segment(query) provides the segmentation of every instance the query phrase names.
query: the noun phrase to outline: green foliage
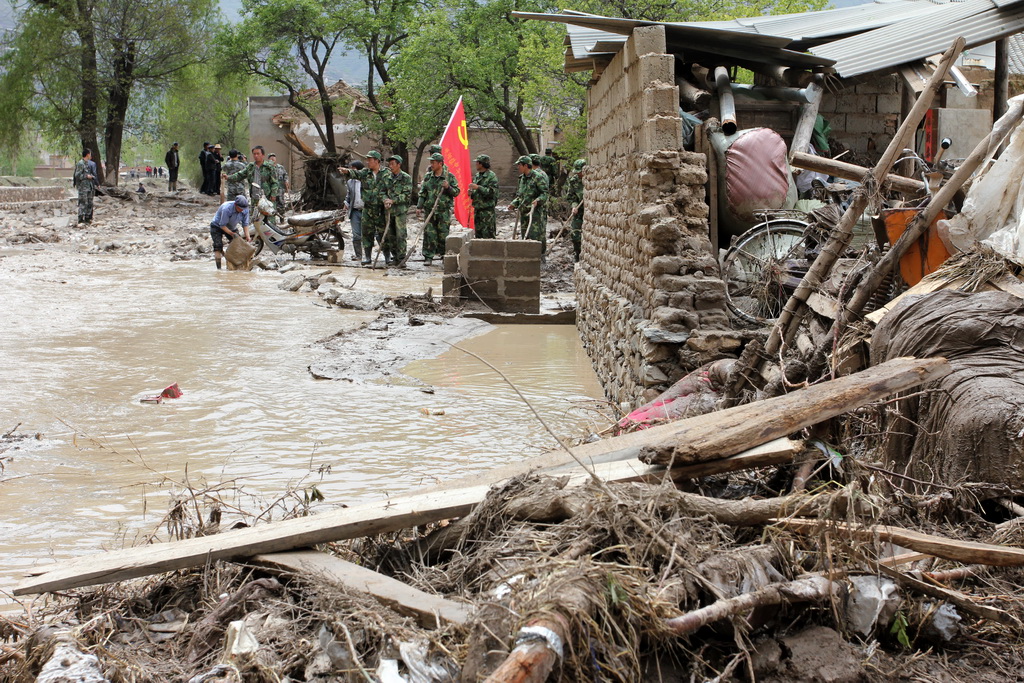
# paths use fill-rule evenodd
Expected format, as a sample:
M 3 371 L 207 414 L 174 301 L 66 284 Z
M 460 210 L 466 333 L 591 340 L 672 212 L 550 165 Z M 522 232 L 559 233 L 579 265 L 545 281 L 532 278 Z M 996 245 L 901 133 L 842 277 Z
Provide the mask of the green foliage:
M 33 151 L 25 150 L 19 153 L 16 159 L 11 156 L 6 155 L 0 156 L 0 176 L 8 176 L 31 177 L 35 174 L 35 168 L 40 162 L 39 158 Z
M 898 641 L 905 649 L 911 649 L 911 644 L 908 632 L 909 623 L 903 611 L 897 611 L 890 628 L 890 634 L 895 635 Z

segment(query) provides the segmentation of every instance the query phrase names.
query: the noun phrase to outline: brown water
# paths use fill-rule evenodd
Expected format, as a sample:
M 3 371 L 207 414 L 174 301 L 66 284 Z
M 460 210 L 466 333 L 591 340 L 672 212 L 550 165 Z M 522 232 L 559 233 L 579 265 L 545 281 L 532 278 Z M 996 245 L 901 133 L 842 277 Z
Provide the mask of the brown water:
M 0 480 L 0 591 L 14 582 L 24 568 L 45 561 L 116 546 L 158 526 L 176 481 L 196 486 L 224 484 L 270 498 L 315 483 L 329 505 L 394 494 L 524 457 L 552 446 L 552 440 L 500 377 L 477 361 L 453 350 L 434 360 L 413 362 L 405 371 L 414 379 L 366 384 L 314 380 L 306 368 L 321 352 L 310 343 L 369 319 L 373 314 L 325 309 L 317 297 L 278 291 L 279 274 L 214 272 L 210 264 L 60 256 L 55 266 L 40 255 L 0 259 L 0 283 L 4 296 L 0 343 L 0 429 L 43 434 L 4 455 L 13 456 Z M 591 427 L 592 415 L 572 406 L 602 393 L 572 328 L 548 326 L 499 327 L 459 344 L 485 356 L 517 383 L 558 431 L 573 436 Z M 439 282 L 407 280 L 345 269 L 360 276 L 358 287 L 373 291 L 439 289 Z M 174 382 L 180 384 L 184 397 L 157 405 L 141 404 L 139 398 Z M 234 503 L 260 508 L 260 501 L 223 493 Z M 435 385 L 434 394 L 420 392 L 417 379 Z

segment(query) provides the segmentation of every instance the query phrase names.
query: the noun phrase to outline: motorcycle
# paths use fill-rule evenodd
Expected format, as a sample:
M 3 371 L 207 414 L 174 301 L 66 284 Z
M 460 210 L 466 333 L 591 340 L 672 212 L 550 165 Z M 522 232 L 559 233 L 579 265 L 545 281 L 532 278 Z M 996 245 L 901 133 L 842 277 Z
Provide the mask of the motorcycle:
M 307 251 L 313 259 L 319 258 L 325 251 L 344 251 L 344 238 L 341 228 L 345 215 L 345 211 L 320 211 L 289 216 L 284 220 L 287 225 L 279 225 L 269 222 L 265 218 L 254 226 L 259 239 L 255 243 L 255 255 L 259 255 L 266 244 L 274 254 L 284 253 L 293 255 L 300 251 Z

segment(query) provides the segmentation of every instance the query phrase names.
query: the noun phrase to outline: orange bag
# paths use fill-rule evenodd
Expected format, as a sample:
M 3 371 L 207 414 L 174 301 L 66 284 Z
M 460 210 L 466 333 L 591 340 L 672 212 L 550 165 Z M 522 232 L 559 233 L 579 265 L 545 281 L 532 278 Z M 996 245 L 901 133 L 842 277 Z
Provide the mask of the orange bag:
M 921 281 L 923 277 L 937 270 L 951 255 L 939 237 L 936 228 L 937 222 L 948 217 L 944 211 L 932 223 L 924 234 L 911 246 L 900 260 L 900 273 L 906 283 L 911 286 Z M 904 232 L 911 221 L 920 212 L 919 208 L 884 209 L 883 214 L 886 231 L 890 244 L 894 244 Z

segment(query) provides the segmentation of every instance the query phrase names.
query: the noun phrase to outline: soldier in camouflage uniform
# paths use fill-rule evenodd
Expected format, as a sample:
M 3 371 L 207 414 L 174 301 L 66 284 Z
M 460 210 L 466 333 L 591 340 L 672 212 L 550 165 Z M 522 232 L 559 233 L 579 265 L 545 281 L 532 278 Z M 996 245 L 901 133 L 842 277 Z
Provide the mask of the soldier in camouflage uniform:
M 367 168 L 359 170 L 341 167 L 337 170 L 361 181 L 361 195 L 364 203 L 362 219 L 362 237 L 363 251 L 361 264 L 366 265 L 372 264 L 372 252 L 374 240 L 382 247 L 385 223 L 384 188 L 385 175 L 381 168 L 382 155 L 375 150 L 368 153 L 366 157 Z
M 389 171 L 383 174 L 384 205 L 390 212 L 390 224 L 385 227 L 385 236 L 384 248 L 386 263 L 404 269 L 407 250 L 407 217 L 412 195 L 414 182 L 411 175 L 401 170 L 402 158 L 396 154 L 387 159 Z
M 498 178 L 494 172 L 490 170 L 490 157 L 486 155 L 479 155 L 476 159 L 476 172 L 472 182 L 468 187 L 468 193 L 471 199 L 474 211 L 475 238 L 496 239 L 496 217 L 495 212 L 499 188 Z
M 558 180 L 559 172 L 559 166 L 557 160 L 552 156 L 553 152 L 552 148 L 547 148 L 544 155 L 540 156 L 540 164 L 541 168 L 549 178 L 549 194 L 556 197 L 555 188 Z
M 454 200 L 460 191 L 456 177 L 445 169 L 443 156 L 439 153 L 433 153 L 430 158 L 431 169 L 420 184 L 417 208 L 417 215 L 422 217 L 425 207 L 428 212 L 433 211 L 429 221 L 424 227 L 424 232 L 422 249 L 425 265 L 431 265 L 434 257 L 443 257 L 445 250 L 445 243 L 449 232 Z
M 261 228 L 264 222 L 271 226 L 275 226 L 275 219 L 273 215 L 264 216 L 258 208 L 259 199 L 265 195 L 270 202 L 275 202 L 280 194 L 280 187 L 277 181 L 276 169 L 265 159 L 265 149 L 261 146 L 257 146 L 251 149 L 253 161 L 249 163 L 241 170 L 229 175 L 222 172 L 221 178 L 230 184 L 245 181 L 248 185 L 248 191 L 239 194 L 248 194 L 250 201 L 252 222 L 254 226 L 256 234 L 262 236 Z
M 541 156 L 538 154 L 531 154 L 530 157 L 533 170 L 543 175 L 546 179 L 550 190 L 552 180 L 550 175 L 542 169 Z
M 546 206 L 549 188 L 547 179 L 543 172 L 533 168 L 531 157 L 523 155 L 517 161 L 517 167 L 520 173 L 516 195 L 510 206 L 510 210 L 519 212 L 518 228 L 521 236 L 525 239 L 539 240 L 542 245 L 542 254 L 546 253 Z
M 573 169 L 568 178 L 565 185 L 565 197 L 572 208 L 573 213 L 571 217 L 570 234 L 576 261 L 580 260 L 582 228 L 584 212 L 582 171 L 586 164 L 585 159 L 577 159 L 573 165 Z
M 222 170 L 225 175 L 229 177 L 245 169 L 245 164 L 240 159 L 240 153 L 236 148 L 229 150 L 229 158 L 223 165 Z M 225 180 L 225 197 L 232 198 L 242 195 L 246 196 L 249 194 L 247 186 L 244 180 L 239 180 L 235 181 Z
M 289 175 L 285 167 L 277 162 L 277 158 L 275 153 L 270 153 L 267 158 L 269 163 L 275 167 L 277 174 L 278 181 L 281 191 L 276 202 L 276 206 L 279 214 L 283 214 L 285 210 L 285 198 L 286 193 L 290 192 L 290 186 Z
M 88 224 L 92 222 L 93 214 L 93 202 L 96 184 L 95 167 L 91 160 L 92 153 L 90 149 L 85 149 L 81 158 L 76 164 L 73 176 L 73 183 L 78 191 L 78 224 Z

